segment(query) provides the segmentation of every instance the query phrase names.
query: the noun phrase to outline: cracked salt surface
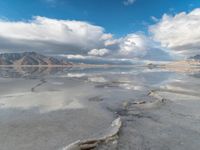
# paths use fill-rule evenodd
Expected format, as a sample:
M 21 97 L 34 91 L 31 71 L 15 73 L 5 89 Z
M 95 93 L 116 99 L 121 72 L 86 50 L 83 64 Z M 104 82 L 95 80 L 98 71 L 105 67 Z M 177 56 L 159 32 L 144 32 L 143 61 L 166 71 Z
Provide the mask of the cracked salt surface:
M 166 150 L 170 149 L 177 150 L 195 150 L 199 148 L 200 134 L 200 112 L 199 79 L 197 75 L 194 76 L 190 73 L 180 74 L 176 72 L 169 72 L 165 70 L 151 70 L 143 68 L 134 68 L 119 69 L 113 68 L 97 69 L 93 68 L 65 70 L 58 70 L 40 74 L 35 71 L 33 77 L 29 70 L 28 76 L 24 77 L 23 73 L 17 72 L 17 77 L 14 69 L 11 72 L 8 67 L 6 78 L 0 76 L 0 142 L 1 150 L 54 150 L 67 149 L 75 143 L 76 149 L 93 148 L 101 150 L 112 150 L 116 149 L 125 150 L 151 149 L 156 150 Z M 118 120 L 118 124 L 113 125 L 112 122 Z M 74 77 L 70 74 L 76 74 Z M 9 73 L 15 73 L 14 75 Z

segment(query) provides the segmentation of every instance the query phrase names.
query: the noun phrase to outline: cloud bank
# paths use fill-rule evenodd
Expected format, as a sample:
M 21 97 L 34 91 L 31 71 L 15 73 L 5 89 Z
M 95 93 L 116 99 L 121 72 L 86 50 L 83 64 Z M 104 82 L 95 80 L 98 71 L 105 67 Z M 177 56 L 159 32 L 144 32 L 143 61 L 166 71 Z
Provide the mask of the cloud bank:
M 188 13 L 184 12 L 179 13 L 174 16 L 164 14 L 161 20 L 157 23 L 149 28 L 149 30 L 152 34 L 154 39 L 155 40 L 161 43 L 162 47 L 169 49 L 170 51 L 183 56 L 186 57 L 192 56 L 198 54 L 200 54 L 200 8 L 198 8 Z
M 170 56 L 167 51 L 163 50 L 163 49 L 187 55 L 197 53 L 199 52 L 200 40 L 200 9 L 196 9 L 189 13 L 182 13 L 175 15 L 177 16 L 164 15 L 161 20 L 157 20 L 156 24 L 149 27 L 149 32 L 153 35 L 153 39 L 149 36 L 141 32 L 127 34 L 123 37 L 116 38 L 111 34 L 106 32 L 104 28 L 84 21 L 64 20 L 52 19 L 39 16 L 34 17 L 32 20 L 26 21 L 14 21 L 0 20 L 0 52 L 35 51 L 41 53 L 47 53 L 52 54 L 74 56 L 91 59 L 94 61 L 96 60 L 101 61 L 103 57 L 107 61 L 108 59 L 116 61 L 116 59 L 123 60 L 127 59 L 140 60 L 170 60 Z M 161 42 L 161 46 L 158 45 L 155 41 Z M 130 3 L 134 3 L 134 1 L 126 1 Z M 191 31 L 195 28 L 196 32 Z
M 153 42 L 148 37 L 141 33 L 132 33 L 120 38 L 113 38 L 113 35 L 105 32 L 104 28 L 92 24 L 87 22 L 82 21 L 60 20 L 37 16 L 31 20 L 27 21 L 20 21 L 14 22 L 10 21 L 0 20 L 0 51 L 6 52 L 35 51 L 42 53 L 63 54 L 68 54 L 84 56 L 90 56 L 125 59 L 126 58 L 132 59 L 139 58 L 141 59 L 154 48 Z
M 70 51 L 77 51 L 82 52 L 90 50 L 96 48 L 101 48 L 105 45 L 105 41 L 112 38 L 112 34 L 105 34 L 103 27 L 93 25 L 89 23 L 81 21 L 60 20 L 54 19 L 50 19 L 45 17 L 41 17 L 37 16 L 39 17 L 34 17 L 34 19 L 27 22 L 21 21 L 15 22 L 0 20 L 0 50 L 6 49 L 11 50 L 28 50 L 59 51 L 63 52 Z
M 200 53 L 200 8 L 197 8 L 188 13 L 184 12 L 179 13 L 173 16 L 172 15 L 164 14 L 160 20 L 154 17 L 151 18 L 156 21 L 154 25 L 149 26 L 149 30 L 150 36 L 140 32 L 127 34 L 123 37 L 116 38 L 111 34 L 106 32 L 104 28 L 84 21 L 64 20 L 52 19 L 39 16 L 34 17 L 32 20 L 26 21 L 16 21 L 0 20 L 0 52 L 9 52 L 34 51 L 44 53 L 73 56 L 80 57 L 76 59 L 88 58 L 94 60 L 102 61 L 102 58 L 108 60 L 108 59 L 116 61 L 116 59 L 123 61 L 124 59 L 153 60 L 170 60 L 171 58 L 170 53 L 174 53 L 179 56 L 183 56 L 186 58 Z M 134 0 L 125 1 L 126 5 L 135 3 Z

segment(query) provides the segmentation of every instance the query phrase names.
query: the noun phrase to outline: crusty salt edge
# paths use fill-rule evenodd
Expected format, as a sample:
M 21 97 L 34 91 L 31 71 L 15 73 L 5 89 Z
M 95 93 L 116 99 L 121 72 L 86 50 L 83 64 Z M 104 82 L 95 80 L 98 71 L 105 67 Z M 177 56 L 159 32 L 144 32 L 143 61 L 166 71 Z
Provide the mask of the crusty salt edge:
M 112 139 L 114 139 L 114 137 L 118 134 L 120 129 L 122 125 L 122 123 L 121 118 L 118 118 L 114 120 L 109 128 L 107 130 L 110 132 L 106 135 L 105 135 L 102 137 L 95 139 L 90 139 L 82 141 L 79 140 L 73 143 L 72 143 L 61 150 L 89 150 L 94 148 L 98 146 L 99 142 L 100 143 L 106 142 Z
M 153 108 L 158 108 L 162 105 L 167 103 L 167 102 L 170 100 L 166 99 L 160 95 L 158 94 L 157 93 L 155 90 L 150 90 L 148 94 L 146 95 L 148 96 L 150 96 L 156 99 L 153 101 L 147 102 L 149 101 L 142 101 L 130 103 L 133 104 L 137 107 L 148 109 L 148 108 L 152 109 Z

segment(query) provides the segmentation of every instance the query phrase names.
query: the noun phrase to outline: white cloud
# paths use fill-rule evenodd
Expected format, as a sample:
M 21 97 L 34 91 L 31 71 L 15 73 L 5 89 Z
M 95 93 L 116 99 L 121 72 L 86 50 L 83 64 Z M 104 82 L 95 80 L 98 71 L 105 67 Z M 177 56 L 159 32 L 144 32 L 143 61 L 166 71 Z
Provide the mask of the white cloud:
M 110 51 L 108 49 L 102 48 L 104 49 L 93 49 L 87 53 L 90 55 L 95 56 L 104 56 L 108 54 L 109 54 Z
M 154 16 L 151 16 L 151 18 L 154 22 L 158 22 L 160 20 Z
M 95 56 L 79 55 L 60 55 L 58 56 L 64 57 L 68 59 L 68 61 L 75 63 L 79 63 L 92 64 L 126 64 L 131 65 L 129 64 L 134 64 L 136 63 L 136 59 L 132 58 L 127 58 L 117 57 L 113 57 L 111 54 L 111 57 L 103 57 Z
M 67 59 L 86 59 L 91 56 L 86 56 L 80 55 L 76 54 L 78 55 L 68 55 L 62 54 L 58 56 L 69 58 Z
M 52 19 L 38 16 L 33 19 L 27 22 L 23 21 L 14 22 L 2 20 L 0 20 L 0 50 L 6 49 L 15 50 L 19 49 L 22 50 L 33 50 L 60 51 L 74 51 L 72 50 L 81 51 L 88 51 L 95 48 L 101 48 L 105 46 L 105 41 L 111 39 L 113 35 L 104 33 L 104 29 L 102 27 L 93 25 L 89 23 L 81 21 L 62 20 Z
M 105 46 L 109 46 L 107 47 L 111 46 L 116 45 L 119 43 L 119 39 L 109 39 L 105 41 Z
M 135 0 L 126 0 L 122 3 L 125 5 L 131 5 L 135 3 L 137 1 Z
M 142 58 L 148 59 L 147 56 L 151 56 L 155 53 L 161 54 L 156 47 L 154 42 L 148 37 L 141 33 L 135 33 L 129 34 L 124 37 L 119 38 L 115 39 L 112 34 L 106 33 L 103 27 L 93 25 L 87 22 L 82 21 L 64 20 L 52 19 L 38 16 L 28 21 L 18 21 L 14 22 L 6 20 L 0 20 L 0 52 L 35 51 L 40 53 L 63 54 L 62 56 L 67 56 L 68 59 L 79 59 L 83 60 L 90 59 L 90 62 L 98 61 L 98 62 L 102 61 L 101 57 L 106 57 L 106 59 L 104 62 L 108 62 L 118 59 L 120 60 L 125 58 L 132 59 L 137 58 L 144 59 Z M 153 54 L 150 55 L 151 51 Z M 111 59 L 109 61 L 107 59 Z
M 142 34 L 130 34 L 125 37 L 121 39 L 120 44 L 120 48 L 119 53 L 123 56 L 136 57 L 140 56 L 144 56 L 149 49 L 151 44 L 150 43 L 149 39 L 144 35 Z
M 198 8 L 199 9 L 195 9 L 189 13 L 183 12 L 180 13 L 174 16 L 169 16 L 171 15 L 164 14 L 161 20 L 157 23 L 149 28 L 150 32 L 153 34 L 153 38 L 157 41 L 160 42 L 162 46 L 171 50 L 171 51 L 184 56 L 188 57 L 192 55 L 195 55 L 200 53 L 200 9 Z
M 123 38 L 121 38 L 119 44 L 118 57 L 123 58 L 128 58 L 133 59 L 135 58 L 140 60 L 163 61 L 167 61 L 171 60 L 171 56 L 167 52 L 160 48 L 160 46 L 156 43 L 149 37 L 141 33 L 131 33 L 133 34 L 129 34 Z

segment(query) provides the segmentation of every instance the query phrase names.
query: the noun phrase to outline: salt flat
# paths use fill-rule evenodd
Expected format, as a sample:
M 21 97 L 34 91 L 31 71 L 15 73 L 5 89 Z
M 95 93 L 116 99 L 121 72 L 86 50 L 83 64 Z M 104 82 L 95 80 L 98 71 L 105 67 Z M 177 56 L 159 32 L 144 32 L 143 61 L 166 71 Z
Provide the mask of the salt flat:
M 115 149 L 126 150 L 151 149 L 158 150 L 162 149 L 185 150 L 196 150 L 200 146 L 199 142 L 200 138 L 200 130 L 199 126 L 200 120 L 199 110 L 200 106 L 200 97 L 199 90 L 200 84 L 198 76 L 199 72 L 188 72 L 182 73 L 156 68 L 157 69 L 140 68 L 136 67 L 124 68 L 115 67 L 107 68 L 77 68 L 67 69 L 59 68 L 43 69 L 43 71 L 35 71 L 35 69 L 30 68 L 23 71 L 19 71 L 12 68 L 5 68 L 1 70 L 0 85 L 0 142 L 1 150 L 60 150 L 77 141 L 86 141 L 90 139 L 97 140 L 101 137 L 107 138 L 112 123 L 116 118 L 120 118 L 122 122 L 119 132 L 115 138 L 99 142 L 96 149 Z M 34 73 L 30 72 L 34 69 Z

